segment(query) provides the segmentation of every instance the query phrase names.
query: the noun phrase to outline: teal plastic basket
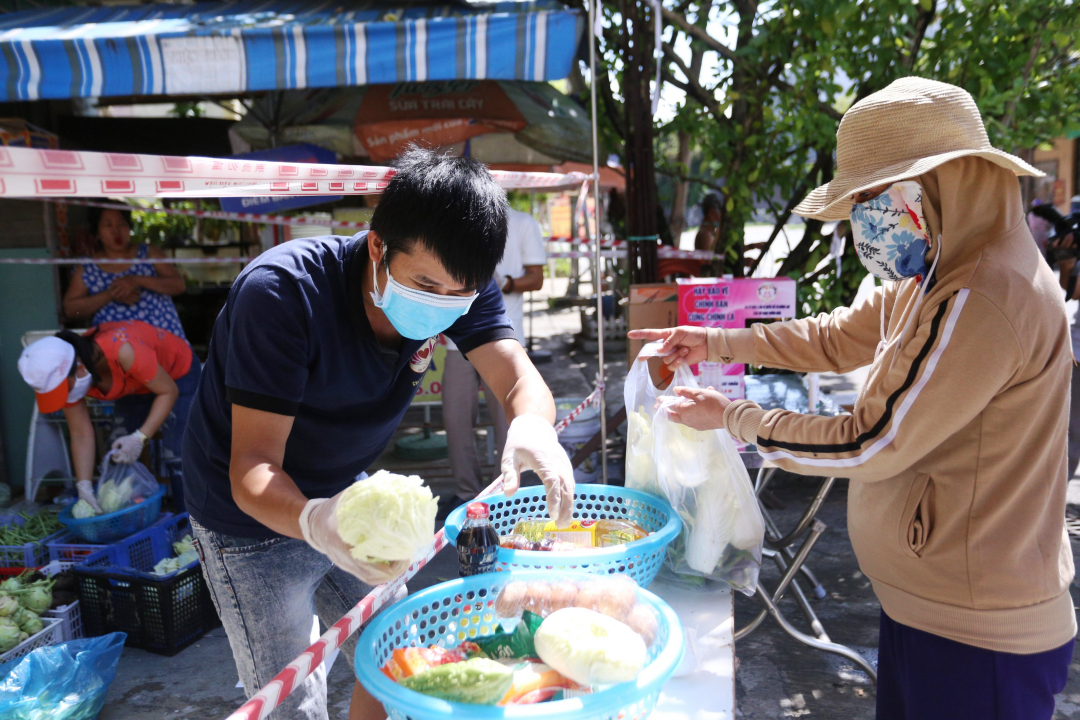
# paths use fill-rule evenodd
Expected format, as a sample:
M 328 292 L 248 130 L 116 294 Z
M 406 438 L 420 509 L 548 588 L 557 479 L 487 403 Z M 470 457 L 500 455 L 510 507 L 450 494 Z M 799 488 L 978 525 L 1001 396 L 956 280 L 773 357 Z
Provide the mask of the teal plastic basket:
M 642 587 L 647 587 L 654 579 L 663 561 L 666 546 L 680 534 L 683 522 L 666 501 L 656 496 L 618 486 L 585 484 L 576 486 L 574 519 L 621 519 L 633 521 L 651 534 L 646 538 L 621 546 L 577 552 L 550 552 L 498 549 L 496 570 L 553 570 L 568 571 L 579 570 L 595 574 L 628 574 Z M 509 534 L 519 521 L 532 517 L 546 516 L 545 488 L 541 486 L 520 488 L 513 497 L 497 494 L 482 499 L 489 507 L 491 521 L 499 536 Z M 455 544 L 465 518 L 466 508 L 464 504 L 450 513 L 445 523 L 445 533 L 450 544 Z
M 371 694 L 382 702 L 391 720 L 499 720 L 515 718 L 550 718 L 554 720 L 645 720 L 653 710 L 663 685 L 678 667 L 684 651 L 683 631 L 675 613 L 662 599 L 643 589 L 638 588 L 638 602 L 647 604 L 655 611 L 658 623 L 656 638 L 648 650 L 647 663 L 635 681 L 605 687 L 587 695 L 555 702 L 501 707 L 448 702 L 406 689 L 383 675 L 381 668 L 398 648 L 437 645 L 455 648 L 461 641 L 493 633 L 504 620 L 495 614 L 494 602 L 503 586 L 512 580 L 534 580 L 583 579 L 583 573 L 516 571 L 508 573 L 488 573 L 442 583 L 410 596 L 386 609 L 370 622 L 357 643 L 354 665 L 358 679 Z
M 78 520 L 72 516 L 73 504 L 66 507 L 60 514 L 58 519 L 73 535 L 89 543 L 106 544 L 125 538 L 153 524 L 158 518 L 165 490 L 162 486 L 159 490 L 142 502 L 116 512 Z

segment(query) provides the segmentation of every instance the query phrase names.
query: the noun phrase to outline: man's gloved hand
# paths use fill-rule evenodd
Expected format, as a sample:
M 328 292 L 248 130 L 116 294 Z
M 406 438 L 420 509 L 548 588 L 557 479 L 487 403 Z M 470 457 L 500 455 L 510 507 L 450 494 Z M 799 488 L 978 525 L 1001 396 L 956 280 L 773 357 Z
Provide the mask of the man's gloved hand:
M 367 563 L 356 560 L 351 554 L 349 548 L 339 535 L 336 514 L 336 509 L 344 491 L 331 498 L 311 499 L 305 506 L 300 516 L 299 521 L 304 540 L 312 547 L 327 556 L 333 564 L 355 576 L 369 585 L 379 585 L 394 579 L 403 573 L 409 566 L 409 561 Z
M 538 474 L 546 489 L 549 516 L 561 526 L 569 524 L 573 516 L 575 482 L 571 462 L 565 450 L 559 443 L 557 434 L 552 425 L 540 415 L 527 413 L 514 418 L 509 427 L 501 464 L 505 494 L 509 496 L 515 493 L 520 485 L 520 473 L 525 470 L 533 470 Z
M 102 511 L 96 499 L 92 481 L 88 480 L 79 480 L 76 484 L 79 499 L 88 503 L 96 512 L 101 513 Z
M 142 452 L 145 443 L 147 438 L 139 429 L 131 434 L 124 436 L 116 440 L 112 446 L 113 451 L 112 456 L 113 461 L 120 463 L 129 464 L 137 461 Z

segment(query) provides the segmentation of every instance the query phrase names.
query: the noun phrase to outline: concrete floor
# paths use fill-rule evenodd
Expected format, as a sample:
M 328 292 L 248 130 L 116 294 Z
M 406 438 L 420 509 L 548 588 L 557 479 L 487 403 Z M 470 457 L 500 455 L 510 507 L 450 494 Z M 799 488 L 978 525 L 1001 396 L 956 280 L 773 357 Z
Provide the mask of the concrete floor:
M 811 650 L 788 637 L 769 618 L 755 633 L 738 643 L 736 683 L 737 717 L 753 720 L 800 717 L 873 718 L 875 695 L 872 683 L 848 661 Z M 136 650 L 126 649 L 99 720 L 148 720 L 152 718 L 224 718 L 243 703 L 243 692 L 235 687 L 237 676 L 225 633 L 219 628 L 171 659 Z M 810 563 L 828 593 L 824 599 L 811 601 L 832 640 L 848 645 L 876 662 L 877 627 L 880 608 L 852 553 L 846 529 L 846 481 L 837 484 L 818 516 L 828 527 L 815 548 Z M 595 356 L 576 351 L 569 345 L 570 334 L 580 329 L 576 311 L 536 314 L 534 334 L 540 339 L 540 346 L 553 352 L 554 362 L 538 366 L 556 396 L 582 396 L 588 392 L 595 372 Z M 771 487 L 775 499 L 786 507 L 772 512 L 782 527 L 792 524 L 817 487 L 816 479 L 787 476 L 776 479 Z M 334 720 L 346 718 L 353 677 L 348 663 L 340 657 L 328 678 L 329 716 Z M 445 550 L 409 584 L 415 590 L 456 576 L 455 558 Z M 1076 658 L 1066 692 L 1059 698 L 1056 718 L 1080 718 L 1080 657 Z M 621 378 L 625 376 L 625 353 L 609 354 L 609 414 L 622 402 Z M 436 493 L 452 492 L 446 461 L 407 467 L 428 479 Z M 760 607 L 754 600 L 736 595 L 736 628 L 745 625 Z M 807 630 L 800 612 L 789 598 L 780 603 L 785 614 L 799 629 Z M 769 586 L 774 584 L 779 575 L 771 565 L 761 575 Z M 406 468 L 387 453 L 381 464 L 398 469 Z M 405 424 L 420 424 L 423 415 L 411 410 Z M 1080 584 L 1074 584 L 1074 598 L 1080 598 Z M 439 412 L 431 418 L 436 425 L 442 421 Z M 841 382 L 836 390 L 850 390 Z

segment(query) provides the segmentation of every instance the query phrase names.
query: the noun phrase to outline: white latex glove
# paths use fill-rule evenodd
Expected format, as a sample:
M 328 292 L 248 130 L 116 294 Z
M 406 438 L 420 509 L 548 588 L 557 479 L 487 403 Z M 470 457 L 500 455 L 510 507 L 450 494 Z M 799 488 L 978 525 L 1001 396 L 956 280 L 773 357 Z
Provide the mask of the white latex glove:
M 514 418 L 509 427 L 501 465 L 505 494 L 509 496 L 514 494 L 520 486 L 520 473 L 526 470 L 536 471 L 547 491 L 548 515 L 562 527 L 569 524 L 573 516 L 575 482 L 569 456 L 558 441 L 558 436 L 553 427 L 546 419 L 539 415 L 527 413 Z
M 101 513 L 102 511 L 96 499 L 92 481 L 88 480 L 79 480 L 76 484 L 79 499 L 88 503 L 96 512 Z
M 344 491 L 331 498 L 312 499 L 306 504 L 300 516 L 299 521 L 304 539 L 310 546 L 327 556 L 333 564 L 358 578 L 369 585 L 379 585 L 394 579 L 403 573 L 409 567 L 410 561 L 400 561 L 385 563 L 366 563 L 356 560 L 351 554 L 348 546 L 339 536 L 336 515 L 336 509 Z
M 141 454 L 147 438 L 139 429 L 131 434 L 124 436 L 116 440 L 112 446 L 113 451 L 111 458 L 114 462 L 128 464 L 137 461 Z

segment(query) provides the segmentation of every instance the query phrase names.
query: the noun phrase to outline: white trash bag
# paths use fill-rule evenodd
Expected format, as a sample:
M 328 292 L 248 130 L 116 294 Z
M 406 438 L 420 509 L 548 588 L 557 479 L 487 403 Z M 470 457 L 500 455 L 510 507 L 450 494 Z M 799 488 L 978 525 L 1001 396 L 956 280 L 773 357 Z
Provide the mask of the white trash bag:
M 659 341 L 643 347 L 629 374 L 624 391 L 629 425 L 626 458 L 626 486 L 664 497 L 679 514 L 683 522 L 682 534 L 668 546 L 666 562 L 675 573 L 724 581 L 747 595 L 755 593 L 760 568 L 764 531 L 764 523 L 749 477 L 731 437 L 726 430 L 698 431 L 670 420 L 665 408 L 679 399 L 668 391 L 674 386 L 699 387 L 692 373 L 685 365 L 677 369 L 667 391 L 657 390 L 649 373 L 647 358 L 655 357 L 660 345 Z

